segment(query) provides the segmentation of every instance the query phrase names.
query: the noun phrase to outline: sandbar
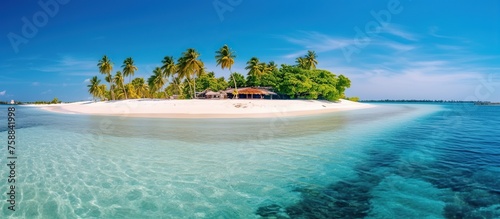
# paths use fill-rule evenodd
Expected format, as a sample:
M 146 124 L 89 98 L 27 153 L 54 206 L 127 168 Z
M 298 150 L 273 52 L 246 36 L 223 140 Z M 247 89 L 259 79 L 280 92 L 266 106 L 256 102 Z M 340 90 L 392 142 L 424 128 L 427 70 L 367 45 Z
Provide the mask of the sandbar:
M 336 102 L 325 101 L 321 100 L 279 100 L 257 99 L 202 99 L 180 100 L 140 99 L 131 99 L 129 100 L 103 101 L 99 102 L 87 101 L 68 103 L 44 105 L 32 105 L 44 110 L 60 113 L 111 116 L 162 118 L 258 118 L 281 117 L 313 115 L 343 111 L 371 108 L 376 106 L 370 104 L 354 102 L 342 99 Z

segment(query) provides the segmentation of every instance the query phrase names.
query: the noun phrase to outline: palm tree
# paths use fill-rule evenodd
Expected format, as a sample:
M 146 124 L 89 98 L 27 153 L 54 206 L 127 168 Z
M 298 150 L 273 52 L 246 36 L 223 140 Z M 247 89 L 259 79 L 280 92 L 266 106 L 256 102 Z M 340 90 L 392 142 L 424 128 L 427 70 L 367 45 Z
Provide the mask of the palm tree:
M 299 68 L 306 69 L 307 69 L 307 66 L 306 61 L 304 57 L 300 57 L 296 58 L 296 63 L 297 63 Z
M 309 50 L 307 55 L 304 57 L 307 69 L 316 69 L 316 64 L 317 66 L 318 62 L 316 59 L 316 53 L 313 51 Z
M 228 68 L 230 72 L 230 77 L 232 74 L 231 68 L 234 63 L 234 58 L 236 57 L 231 50 L 227 45 L 225 45 L 219 49 L 216 53 L 216 54 L 215 58 L 217 63 L 216 67 L 220 65 L 222 69 Z M 235 87 L 236 98 L 238 97 L 237 93 L 238 93 L 236 81 L 234 77 L 233 78 L 232 76 Z
M 122 88 L 123 90 L 124 96 L 125 94 L 125 99 L 128 99 L 126 89 L 125 91 L 124 83 L 124 79 L 121 72 L 119 71 L 117 71 L 115 76 L 114 79 L 115 83 L 116 81 L 117 86 Z
M 188 79 L 190 75 L 193 75 L 193 97 L 195 100 L 196 96 L 196 75 L 200 74 L 204 66 L 203 62 L 200 60 L 198 60 L 199 54 L 195 49 L 189 48 L 184 52 L 182 57 L 178 59 L 178 70 L 180 74 L 181 75 L 187 77 Z
M 175 80 L 175 78 L 179 79 L 180 83 L 184 83 L 182 81 L 185 77 L 185 82 L 186 80 L 189 87 L 188 91 L 189 90 L 192 90 L 192 84 L 190 82 L 190 74 L 186 71 L 181 70 L 181 63 L 184 63 L 184 57 L 180 57 L 177 61 L 177 70 L 178 70 L 176 75 L 178 76 L 174 77 Z M 183 88 L 184 90 L 184 87 Z
M 270 68 L 269 68 L 267 64 L 263 62 L 261 62 L 258 67 L 259 69 L 260 73 L 259 77 L 260 76 L 264 75 L 268 73 Z
M 175 63 L 174 58 L 171 56 L 165 56 L 163 60 L 162 61 L 163 64 L 161 68 L 163 71 L 165 77 L 169 78 L 169 77 L 174 75 L 177 71 L 177 67 L 178 67 Z
M 236 81 L 238 86 L 242 87 L 246 86 L 246 82 L 247 83 L 245 78 L 244 75 L 240 74 L 236 72 L 235 72 L 229 77 L 228 82 L 229 83 L 234 80 Z
M 262 67 L 261 63 L 260 63 L 258 58 L 254 57 L 253 57 L 247 62 L 247 66 L 244 68 L 247 70 L 249 70 L 248 75 L 252 75 L 259 76 L 262 74 Z
M 110 74 L 111 70 L 112 72 L 113 64 L 109 58 L 108 58 L 105 54 L 101 60 L 100 59 L 97 66 L 99 67 L 99 70 L 101 74 Z
M 177 94 L 181 96 L 183 95 L 183 89 L 184 89 L 181 78 L 179 77 L 174 77 L 171 84 L 172 88 L 173 91 L 177 90 L 178 91 Z
M 113 81 L 111 76 L 111 72 L 113 68 L 113 64 L 109 58 L 105 55 L 104 55 L 101 60 L 100 59 L 97 65 L 99 67 L 99 71 L 101 74 L 105 74 L 107 79 L 106 81 L 110 83 L 111 99 L 115 100 L 114 99 L 114 93 L 112 88 L 113 86 Z
M 130 76 L 129 77 L 129 83 L 131 80 L 131 78 L 138 69 L 134 64 L 133 58 L 129 57 L 125 59 L 122 66 L 121 66 L 123 69 L 123 73 L 124 77 Z
M 101 80 L 96 76 L 94 76 L 90 81 L 89 80 L 90 84 L 86 86 L 89 88 L 89 92 L 93 97 L 95 101 L 96 96 L 97 97 L 101 97 L 100 89 L 99 88 Z
M 165 78 L 163 74 L 163 72 L 160 67 L 156 67 L 153 72 L 153 75 L 148 78 L 148 84 L 150 88 L 150 92 L 155 93 L 162 88 L 165 84 Z
M 277 64 L 276 65 L 274 61 L 270 61 L 267 65 L 268 71 L 271 72 L 275 71 L 278 67 Z
M 130 83 L 129 83 L 125 85 L 125 89 L 128 96 L 129 97 L 132 99 L 139 98 L 139 96 L 138 96 L 134 86 Z
M 136 91 L 138 96 L 141 98 L 143 98 L 147 96 L 148 92 L 148 86 L 145 82 L 144 78 L 136 78 L 131 81 L 133 82 L 131 82 L 134 87 Z
M 106 77 L 105 75 L 105 81 L 109 83 L 110 85 L 110 91 L 111 97 L 114 101 L 116 98 L 116 96 L 114 92 L 115 88 L 116 88 L 115 85 L 114 77 L 110 74 L 109 73 Z
M 117 100 L 124 99 L 125 94 L 124 90 L 123 90 L 120 88 L 116 88 L 114 92 L 115 93 L 115 97 Z
M 102 84 L 98 86 L 98 95 L 101 100 L 104 100 L 106 95 L 106 85 Z
M 247 74 L 247 85 L 252 86 L 256 86 L 258 85 L 258 81 L 263 74 L 264 74 L 266 69 L 264 68 L 266 67 L 265 63 L 261 63 L 258 58 L 254 57 L 253 57 L 247 62 L 247 66 L 245 68 L 246 70 L 250 70 L 249 71 Z

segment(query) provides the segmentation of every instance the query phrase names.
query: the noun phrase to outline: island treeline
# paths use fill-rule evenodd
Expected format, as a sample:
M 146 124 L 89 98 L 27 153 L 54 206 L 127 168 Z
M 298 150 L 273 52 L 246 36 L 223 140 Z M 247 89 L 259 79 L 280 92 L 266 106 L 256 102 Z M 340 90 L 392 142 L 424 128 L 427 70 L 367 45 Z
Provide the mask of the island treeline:
M 172 56 L 165 56 L 161 62 L 162 64 L 154 69 L 151 76 L 147 78 L 138 77 L 132 78 L 138 69 L 131 57 L 125 59 L 121 65 L 121 69 L 113 73 L 114 64 L 109 57 L 105 55 L 98 62 L 97 66 L 107 85 L 103 83 L 97 75 L 91 78 L 88 86 L 88 91 L 95 99 L 106 100 L 113 100 L 147 98 L 167 98 L 174 97 L 180 99 L 196 98 L 196 94 L 207 89 L 218 91 L 234 88 L 233 96 L 238 97 L 238 88 L 247 87 L 267 87 L 283 97 L 295 99 L 323 99 L 332 101 L 345 98 L 344 91 L 351 86 L 351 81 L 343 75 L 338 76 L 326 70 L 316 69 L 318 63 L 315 51 L 309 51 L 305 56 L 296 58 L 296 65 L 282 64 L 280 68 L 274 61 L 264 62 L 255 57 L 246 62 L 246 76 L 237 72 L 232 72 L 231 68 L 235 62 L 235 53 L 225 44 L 216 52 L 214 57 L 218 66 L 223 70 L 227 69 L 230 73 L 229 78 L 217 77 L 213 71 L 208 71 L 200 58 L 200 54 L 194 49 L 190 48 L 183 52 L 177 60 Z

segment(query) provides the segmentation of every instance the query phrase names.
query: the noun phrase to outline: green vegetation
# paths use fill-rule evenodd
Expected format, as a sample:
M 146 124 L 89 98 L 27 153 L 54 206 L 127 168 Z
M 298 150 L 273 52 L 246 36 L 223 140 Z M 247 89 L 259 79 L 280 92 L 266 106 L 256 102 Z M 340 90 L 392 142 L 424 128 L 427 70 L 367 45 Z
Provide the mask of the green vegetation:
M 53 104 L 57 104 L 63 102 L 57 99 L 59 98 L 56 97 L 49 103 Z
M 231 68 L 235 62 L 236 54 L 225 44 L 219 50 L 215 51 L 216 64 L 223 70 L 228 69 L 230 74 L 228 81 L 223 77 L 216 77 L 214 72 L 208 72 L 200 58 L 200 54 L 194 49 L 190 48 L 186 50 L 176 62 L 173 56 L 165 56 L 161 62 L 161 66 L 155 68 L 149 78 L 132 78 L 138 69 L 131 57 L 124 59 L 121 71 L 117 71 L 115 75 L 111 75 L 113 64 L 105 54 L 97 65 L 100 73 L 104 76 L 104 80 L 110 85 L 101 84 L 101 80 L 96 75 L 89 81 L 88 90 L 94 99 L 109 100 L 144 98 L 169 98 L 173 96 L 181 99 L 196 98 L 196 93 L 209 89 L 213 91 L 225 90 L 229 88 L 234 88 L 234 94 L 238 93 L 238 88 L 245 87 L 267 87 L 279 94 L 282 98 L 303 99 L 322 99 L 334 101 L 345 97 L 344 93 L 346 89 L 350 87 L 350 80 L 342 75 L 336 75 L 326 70 L 316 69 L 318 63 L 315 51 L 310 51 L 304 56 L 296 58 L 296 65 L 290 65 L 282 64 L 280 69 L 274 61 L 262 62 L 256 57 L 252 57 L 246 64 L 246 76 L 237 72 L 232 72 Z M 351 98 L 351 100 L 358 102 L 359 98 Z M 128 83 L 125 83 L 125 77 L 129 77 Z
M 191 48 L 189 48 L 184 52 L 182 57 L 178 59 L 178 73 L 181 77 L 185 77 L 189 80 L 192 76 L 192 86 L 193 92 L 191 97 L 194 99 L 196 98 L 196 76 L 200 75 L 204 69 L 204 63 L 200 60 L 198 59 L 199 55 L 199 54 L 195 49 Z
M 277 90 L 279 92 L 287 95 L 292 98 L 309 99 L 324 99 L 332 101 L 338 100 L 340 98 L 344 96 L 343 91 L 350 86 L 350 81 L 342 75 L 338 77 L 329 71 L 323 70 L 307 70 L 297 66 L 292 66 L 282 65 L 282 68 L 278 71 L 276 76 Z
M 236 85 L 235 86 L 231 86 L 231 84 L 229 84 L 229 87 L 234 88 L 241 87 L 245 87 L 247 86 L 247 82 L 245 78 L 242 74 L 236 72 L 232 74 L 231 74 L 229 78 L 229 81 L 235 81 Z
M 345 99 L 350 101 L 359 102 L 360 100 L 360 98 L 358 97 L 346 97 Z
M 131 78 L 138 69 L 134 64 L 134 62 L 132 58 L 130 57 L 125 59 L 122 66 L 121 66 L 123 69 L 123 76 L 125 77 L 129 76 L 129 83 L 131 80 Z
M 61 101 L 56 97 L 51 101 L 38 101 L 30 102 L 26 102 L 26 104 L 59 104 L 63 102 Z M 18 104 L 20 104 L 20 102 L 15 103 Z
M 222 77 L 216 78 L 214 72 L 210 72 L 208 73 L 202 73 L 199 77 L 197 86 L 196 90 L 201 91 L 208 89 L 215 91 L 225 90 L 227 89 L 229 85 L 228 81 L 225 81 L 224 77 Z
M 113 68 L 113 64 L 105 54 L 102 59 L 99 61 L 97 65 L 100 73 L 105 75 L 105 79 L 110 85 L 110 87 L 111 99 L 114 100 L 114 90 L 115 86 L 114 85 L 114 81 L 111 75 L 111 72 Z
M 296 60 L 297 66 L 300 68 L 309 70 L 314 69 L 316 69 L 316 66 L 318 63 L 316 59 L 316 55 L 314 51 L 311 51 L 309 50 L 307 55 L 303 57 L 298 57 Z
M 236 58 L 233 51 L 226 45 L 225 45 L 219 49 L 216 53 L 215 60 L 216 58 L 217 66 L 219 66 L 220 65 L 222 69 L 228 68 L 229 72 L 230 70 L 230 75 L 231 78 L 234 84 L 235 91 L 236 95 L 238 93 L 237 88 L 237 83 L 235 78 L 231 76 L 233 75 L 231 71 L 231 68 L 234 63 L 234 58 Z
M 89 88 L 89 92 L 94 98 L 95 99 L 96 97 L 102 99 L 104 99 L 105 89 L 105 85 L 103 90 L 100 84 L 101 80 L 96 76 L 95 76 L 90 80 L 90 84 L 86 86 Z
M 166 83 L 167 78 L 164 73 L 164 71 L 162 71 L 160 67 L 156 67 L 153 71 L 153 75 L 152 76 L 148 78 L 148 83 L 151 93 L 152 96 L 156 96 L 155 95 L 155 93 L 159 93 L 163 87 Z M 159 95 L 157 94 L 156 94 L 157 97 Z

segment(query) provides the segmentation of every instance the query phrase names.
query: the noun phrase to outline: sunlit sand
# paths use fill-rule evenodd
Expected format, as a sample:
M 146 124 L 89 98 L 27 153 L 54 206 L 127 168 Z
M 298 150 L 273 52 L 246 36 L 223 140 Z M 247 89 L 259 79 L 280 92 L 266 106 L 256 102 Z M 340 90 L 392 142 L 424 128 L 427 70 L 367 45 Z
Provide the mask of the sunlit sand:
M 256 99 L 237 99 L 209 100 L 200 99 L 192 100 L 169 100 L 135 99 L 133 100 L 126 100 L 99 102 L 91 102 L 93 101 L 48 105 L 36 105 L 42 109 L 54 112 L 76 114 L 104 115 L 134 117 L 175 118 L 262 118 L 277 117 L 298 116 L 320 114 L 341 111 L 361 109 L 374 107 L 374 105 L 343 100 L 335 102 L 312 100 L 278 100 Z

